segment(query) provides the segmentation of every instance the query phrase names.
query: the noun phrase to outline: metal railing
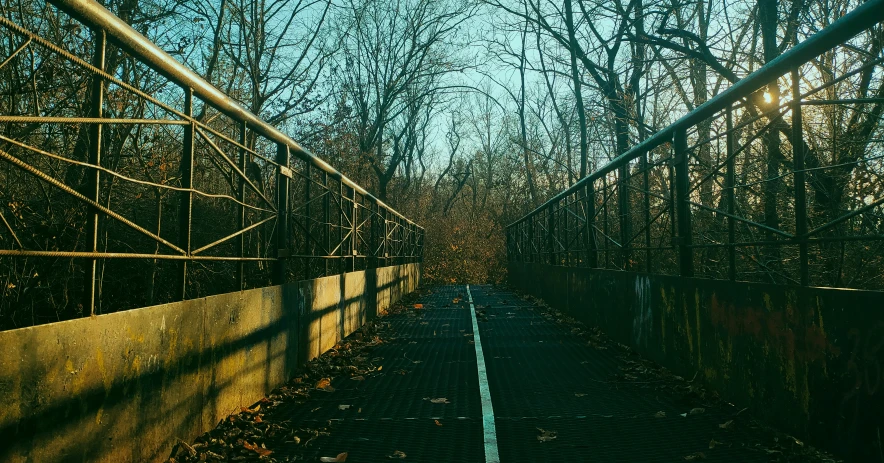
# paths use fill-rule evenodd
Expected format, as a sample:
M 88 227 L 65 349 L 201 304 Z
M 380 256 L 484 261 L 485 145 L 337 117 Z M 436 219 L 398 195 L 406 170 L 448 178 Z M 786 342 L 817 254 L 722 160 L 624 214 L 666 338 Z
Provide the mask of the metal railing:
M 0 65 L 0 149 L 0 296 L 0 329 L 105 312 L 356 270 L 420 261 L 424 230 L 207 82 L 93 0 L 52 0 L 54 19 L 30 28 L 0 15 L 0 47 L 6 54 Z M 45 305 L 49 314 L 15 321 L 16 311 Z
M 513 262 L 603 268 L 724 279 L 807 285 L 884 289 L 884 210 L 884 181 L 884 132 L 881 121 L 884 98 L 882 79 L 883 50 L 863 50 L 847 42 L 864 33 L 871 33 L 884 18 L 884 1 L 870 0 L 645 140 L 507 227 L 508 261 Z M 824 67 L 833 56 L 839 56 L 840 68 Z

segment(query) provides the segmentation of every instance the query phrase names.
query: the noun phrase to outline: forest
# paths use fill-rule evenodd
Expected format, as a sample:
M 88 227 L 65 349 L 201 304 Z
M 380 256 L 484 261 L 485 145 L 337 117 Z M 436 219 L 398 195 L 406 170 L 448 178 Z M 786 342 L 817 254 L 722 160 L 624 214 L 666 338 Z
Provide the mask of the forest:
M 282 239 L 297 254 L 283 271 L 292 280 L 392 263 L 422 253 L 425 283 L 500 283 L 506 280 L 507 226 L 860 6 L 858 0 L 109 0 L 101 3 L 135 30 L 239 104 L 414 223 L 398 218 L 398 253 L 378 254 L 378 233 L 387 234 L 390 215 L 349 184 L 280 149 L 266 137 L 143 63 L 134 53 L 43 0 L 0 0 L 0 157 L 0 249 L 11 251 L 0 255 L 0 329 L 9 329 L 265 285 L 273 282 L 279 164 L 290 165 L 291 233 Z M 879 24 L 774 80 L 733 107 L 693 125 L 686 138 L 696 276 L 772 283 L 884 289 L 882 201 L 884 80 L 884 28 Z M 559 227 L 585 238 L 579 250 L 566 247 L 554 254 L 555 263 L 676 274 L 673 145 L 667 141 L 592 181 L 594 232 L 578 231 L 587 221 L 587 199 L 575 196 L 561 210 Z M 187 252 L 204 245 L 212 259 L 184 261 L 160 258 L 170 249 L 180 251 L 185 234 Z M 63 253 L 87 251 L 140 255 L 137 259 L 90 259 Z M 790 240 L 810 229 L 819 232 L 805 251 Z M 23 249 L 43 253 L 27 259 L 10 254 Z M 91 307 L 82 303 L 95 274 Z M 242 250 L 251 261 L 224 260 Z M 512 229 L 509 239 L 538 230 Z M 744 243 L 735 249 L 720 245 L 729 239 Z

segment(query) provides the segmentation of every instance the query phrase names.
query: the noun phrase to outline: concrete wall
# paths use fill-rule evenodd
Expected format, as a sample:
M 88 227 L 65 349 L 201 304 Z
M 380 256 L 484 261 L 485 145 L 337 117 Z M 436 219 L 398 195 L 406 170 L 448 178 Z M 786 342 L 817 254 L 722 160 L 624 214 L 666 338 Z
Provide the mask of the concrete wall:
M 407 264 L 180 302 L 11 331 L 0 332 L 0 462 L 145 462 L 165 460 L 177 438 L 190 440 L 215 426 L 223 417 L 259 400 L 264 394 L 292 377 L 296 368 L 325 351 L 382 310 L 416 288 L 420 280 L 420 264 Z
M 509 264 L 510 283 L 541 298 L 590 325 L 599 327 L 614 339 L 628 345 L 683 377 L 690 378 L 696 374 L 721 396 L 786 431 L 854 461 L 882 462 L 881 436 L 884 425 L 884 376 L 884 293 L 830 288 L 807 288 L 672 277 L 625 272 L 560 267 L 538 264 Z

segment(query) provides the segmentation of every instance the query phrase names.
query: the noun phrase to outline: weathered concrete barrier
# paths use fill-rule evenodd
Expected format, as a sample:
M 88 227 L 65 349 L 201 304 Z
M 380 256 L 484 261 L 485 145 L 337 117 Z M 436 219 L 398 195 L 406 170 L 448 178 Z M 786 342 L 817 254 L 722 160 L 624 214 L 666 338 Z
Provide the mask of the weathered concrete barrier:
M 420 264 L 406 264 L 197 299 L 0 333 L 0 462 L 145 462 L 165 460 L 177 438 L 189 440 L 216 425 L 225 416 L 259 400 L 268 391 L 290 379 L 298 366 L 322 353 L 404 295 L 416 289 L 420 280 Z
M 598 326 L 615 340 L 628 345 L 681 376 L 691 378 L 695 374 L 726 399 L 789 432 L 854 461 L 882 461 L 881 435 L 884 422 L 884 372 L 882 368 L 884 345 L 884 292 L 741 283 L 545 265 L 510 263 L 509 274 L 511 284 L 538 297 L 592 326 Z

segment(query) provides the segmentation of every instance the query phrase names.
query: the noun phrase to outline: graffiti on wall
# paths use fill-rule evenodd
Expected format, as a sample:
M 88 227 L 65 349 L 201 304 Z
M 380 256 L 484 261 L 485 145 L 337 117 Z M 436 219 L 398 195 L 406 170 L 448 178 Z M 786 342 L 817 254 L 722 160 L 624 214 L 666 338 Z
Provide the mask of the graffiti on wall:
M 636 346 L 647 346 L 649 336 L 653 326 L 653 317 L 651 299 L 651 284 L 650 279 L 646 276 L 637 276 L 635 280 L 634 309 L 633 332 L 634 340 Z

